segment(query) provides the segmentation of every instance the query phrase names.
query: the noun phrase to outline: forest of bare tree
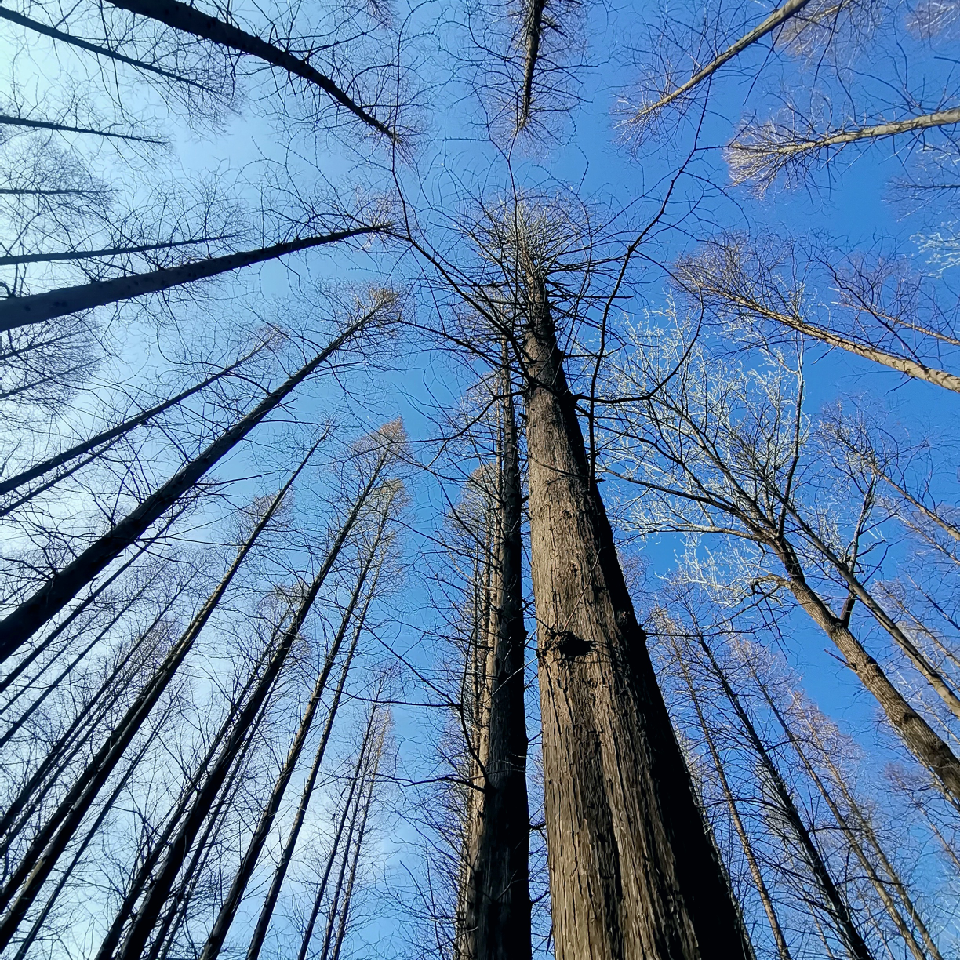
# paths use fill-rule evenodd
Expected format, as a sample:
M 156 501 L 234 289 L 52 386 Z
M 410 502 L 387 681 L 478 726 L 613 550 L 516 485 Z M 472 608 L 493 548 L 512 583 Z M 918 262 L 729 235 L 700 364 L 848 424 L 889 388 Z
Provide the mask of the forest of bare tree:
M 651 4 L 562 0 L 453 1 L 0 0 L 0 956 L 17 960 L 910 960 L 960 959 L 960 207 L 960 4 L 953 0 L 804 0 Z

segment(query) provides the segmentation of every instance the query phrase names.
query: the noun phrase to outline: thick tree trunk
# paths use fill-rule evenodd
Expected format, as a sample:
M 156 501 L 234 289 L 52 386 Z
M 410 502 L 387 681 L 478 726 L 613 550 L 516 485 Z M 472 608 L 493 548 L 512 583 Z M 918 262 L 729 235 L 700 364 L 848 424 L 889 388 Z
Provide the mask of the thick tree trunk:
M 529 878 L 529 810 L 526 786 L 526 740 L 524 696 L 525 631 L 523 619 L 522 574 L 522 501 L 517 430 L 509 368 L 505 365 L 501 459 L 499 547 L 494 580 L 498 587 L 493 614 L 492 647 L 484 690 L 488 700 L 482 719 L 486 726 L 481 758 L 479 802 L 471 828 L 473 856 L 466 869 L 463 938 L 463 954 L 470 960 L 529 960 L 531 953 Z
M 164 267 L 153 271 L 57 289 L 44 293 L 0 299 L 0 331 L 6 331 L 105 305 L 123 301 L 209 278 L 248 266 L 269 261 L 293 253 L 355 237 L 379 232 L 381 228 L 374 226 L 364 226 L 323 235 L 282 242 L 271 246 L 193 261 L 172 267 Z
M 234 447 L 286 399 L 295 388 L 319 368 L 326 359 L 363 328 L 374 314 L 370 313 L 349 326 L 312 360 L 268 395 L 249 413 L 212 443 L 196 458 L 187 464 L 122 520 L 48 580 L 44 586 L 0 621 L 0 662 L 10 656 L 46 622 L 54 616 L 106 567 L 136 540 Z
M 161 22 L 175 29 L 255 57 L 312 83 L 357 117 L 383 135 L 392 138 L 392 131 L 383 123 L 374 117 L 328 77 L 324 75 L 309 63 L 286 50 L 230 24 L 211 16 L 180 0 L 108 0 L 112 5 Z
M 532 571 L 537 613 L 548 857 L 557 960 L 695 960 L 749 958 L 750 950 L 716 850 L 709 837 L 648 656 L 645 635 L 637 622 L 618 560 L 614 540 L 596 485 L 592 484 L 574 400 L 566 383 L 545 287 L 539 276 L 528 277 L 528 321 L 525 336 Z

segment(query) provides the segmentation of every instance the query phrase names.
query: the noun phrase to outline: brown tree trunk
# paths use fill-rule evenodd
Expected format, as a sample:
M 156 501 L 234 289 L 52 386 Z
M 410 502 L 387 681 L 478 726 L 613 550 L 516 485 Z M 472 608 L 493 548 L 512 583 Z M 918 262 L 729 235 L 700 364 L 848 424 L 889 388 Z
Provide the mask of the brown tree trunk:
M 761 869 L 753 850 L 753 846 L 739 812 L 734 794 L 727 778 L 722 758 L 716 745 L 714 736 L 705 716 L 695 686 L 685 662 L 682 651 L 674 640 L 672 645 L 693 706 L 713 763 L 729 813 L 746 858 L 750 872 L 768 920 L 780 960 L 793 960 Z
M 252 836 L 203 949 L 200 960 L 214 960 L 218 957 L 274 822 L 288 784 L 298 764 L 328 679 L 347 633 L 366 581 L 381 545 L 389 515 L 385 504 L 375 537 L 365 558 L 351 596 L 343 615 L 340 626 L 326 655 L 295 737 L 269 797 L 265 803 Z
M 888 678 L 874 658 L 870 657 L 854 635 L 807 584 L 798 560 L 791 548 L 782 542 L 774 546 L 786 570 L 790 588 L 800 605 L 832 640 L 850 667 L 867 689 L 877 700 L 892 726 L 915 757 L 935 775 L 942 790 L 954 801 L 960 801 L 960 762 L 947 745 L 909 704 Z
M 537 613 L 548 857 L 557 960 L 729 960 L 751 956 L 717 851 L 708 835 L 646 649 L 646 636 L 637 622 L 621 570 L 612 533 L 596 485 L 592 484 L 574 401 L 566 382 L 544 282 L 528 273 L 525 351 L 532 571 Z
M 522 501 L 517 430 L 509 367 L 505 364 L 499 505 L 498 555 L 493 563 L 495 589 L 491 653 L 484 690 L 487 699 L 481 720 L 485 724 L 484 747 L 480 755 L 480 792 L 472 826 L 472 859 L 467 863 L 463 929 L 463 955 L 470 960 L 528 960 L 531 956 L 529 877 L 529 810 L 526 783 L 527 743 L 524 700 L 525 631 L 522 604 Z
M 872 960 L 872 956 L 852 917 L 848 902 L 837 886 L 794 801 L 787 784 L 738 695 L 733 689 L 704 636 L 698 633 L 697 642 L 708 658 L 712 672 L 719 682 L 727 699 L 733 708 L 772 788 L 779 802 L 779 811 L 797 839 L 809 867 L 835 921 L 838 934 L 852 960 Z

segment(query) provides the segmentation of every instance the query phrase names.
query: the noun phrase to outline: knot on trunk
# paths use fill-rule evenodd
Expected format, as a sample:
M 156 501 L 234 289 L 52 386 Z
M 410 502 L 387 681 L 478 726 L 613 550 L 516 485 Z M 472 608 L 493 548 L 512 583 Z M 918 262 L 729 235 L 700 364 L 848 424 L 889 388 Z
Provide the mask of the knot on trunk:
M 566 659 L 575 659 L 587 655 L 593 648 L 593 642 L 577 635 L 570 631 L 564 631 L 550 630 L 548 638 L 544 648 L 544 653 L 553 652 Z

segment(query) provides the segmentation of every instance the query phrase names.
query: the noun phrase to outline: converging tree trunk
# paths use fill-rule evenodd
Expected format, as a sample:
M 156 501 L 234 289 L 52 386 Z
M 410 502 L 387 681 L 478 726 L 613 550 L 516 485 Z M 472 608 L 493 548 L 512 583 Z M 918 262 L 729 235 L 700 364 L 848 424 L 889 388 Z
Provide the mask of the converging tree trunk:
M 709 837 L 646 650 L 646 636 L 636 620 L 602 501 L 590 473 L 574 401 L 566 381 L 543 277 L 531 263 L 526 268 L 526 328 L 524 337 L 532 572 L 537 614 L 548 856 L 557 960 L 729 960 L 751 956 L 717 851 Z
M 529 810 L 526 786 L 526 761 L 527 743 L 524 701 L 525 628 L 523 618 L 522 575 L 522 495 L 512 377 L 504 346 L 499 498 L 498 551 L 494 563 L 494 605 L 491 649 L 486 659 L 484 693 L 487 702 L 480 718 L 487 728 L 480 741 L 485 745 L 479 759 L 479 804 L 473 808 L 476 821 L 470 825 L 472 861 L 466 865 L 463 943 L 464 956 L 470 960 L 529 960 L 531 952 L 529 877 Z

